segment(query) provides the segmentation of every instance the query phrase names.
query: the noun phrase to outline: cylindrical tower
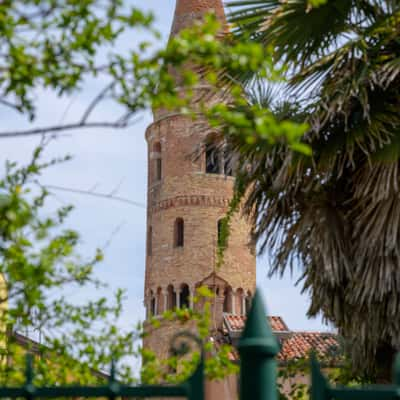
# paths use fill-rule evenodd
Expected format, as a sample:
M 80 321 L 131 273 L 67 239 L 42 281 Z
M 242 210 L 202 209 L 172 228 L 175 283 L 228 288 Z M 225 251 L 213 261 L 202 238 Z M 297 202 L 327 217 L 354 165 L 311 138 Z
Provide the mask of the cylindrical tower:
M 250 242 L 250 228 L 246 220 L 237 215 L 233 218 L 229 239 L 222 266 L 217 266 L 217 246 L 221 229 L 221 220 L 226 214 L 233 191 L 234 177 L 230 176 L 229 163 L 225 162 L 223 151 L 208 151 L 205 147 L 196 158 L 192 154 L 201 147 L 204 140 L 212 132 L 204 121 L 192 119 L 179 113 L 161 110 L 154 112 L 154 121 L 145 132 L 148 145 L 148 184 L 146 272 L 145 283 L 145 304 L 148 316 L 161 314 L 168 309 L 193 306 L 192 298 L 197 287 L 205 285 L 211 288 L 216 295 L 213 307 L 214 328 L 218 330 L 222 326 L 223 312 L 243 315 L 254 291 L 256 274 L 254 249 Z M 201 20 L 206 13 L 214 12 L 224 25 L 225 17 L 221 0 L 177 0 L 172 35 L 189 26 L 196 20 Z M 156 351 L 161 357 L 166 355 L 170 335 L 175 327 L 169 327 L 170 332 L 156 331 L 146 338 L 144 345 Z

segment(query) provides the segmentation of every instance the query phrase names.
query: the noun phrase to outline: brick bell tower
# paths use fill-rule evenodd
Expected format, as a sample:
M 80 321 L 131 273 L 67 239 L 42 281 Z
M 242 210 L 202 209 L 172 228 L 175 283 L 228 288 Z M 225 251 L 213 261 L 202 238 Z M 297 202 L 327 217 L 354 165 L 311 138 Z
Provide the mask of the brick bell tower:
M 201 155 L 193 158 L 195 150 L 201 148 L 205 138 L 213 132 L 204 121 L 192 119 L 177 112 L 158 110 L 154 112 L 154 121 L 145 132 L 148 148 L 147 249 L 145 283 L 145 305 L 148 317 L 162 314 L 165 310 L 187 307 L 202 307 L 192 302 L 197 287 L 206 285 L 216 294 L 213 304 L 213 329 L 217 330 L 222 327 L 224 313 L 244 315 L 255 288 L 256 273 L 254 248 L 250 245 L 249 226 L 246 220 L 237 215 L 233 218 L 230 235 L 222 266 L 217 266 L 216 250 L 220 231 L 220 221 L 226 214 L 233 191 L 234 178 L 229 167 L 222 154 L 202 148 Z M 221 0 L 177 0 L 171 36 L 203 19 L 205 14 L 212 13 L 226 26 L 225 14 Z M 181 327 L 171 326 L 151 333 L 144 341 L 144 346 L 152 349 L 161 357 L 166 356 L 171 335 Z M 199 99 L 207 92 L 207 84 L 202 84 L 194 91 Z M 223 97 L 214 94 L 207 101 L 218 102 L 224 101 Z

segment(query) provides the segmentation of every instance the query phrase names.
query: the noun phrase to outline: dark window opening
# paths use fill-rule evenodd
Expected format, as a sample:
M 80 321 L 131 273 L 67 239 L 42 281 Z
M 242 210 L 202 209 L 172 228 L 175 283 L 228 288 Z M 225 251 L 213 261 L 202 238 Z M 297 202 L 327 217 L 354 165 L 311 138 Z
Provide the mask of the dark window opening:
M 156 175 L 155 177 L 157 181 L 161 180 L 162 178 L 162 160 L 161 158 L 157 158 L 155 161 L 155 167 Z
M 229 308 L 229 300 L 227 296 L 225 296 L 224 299 L 223 308 L 223 312 L 224 312 L 228 313 L 229 311 L 228 312 Z
M 248 293 L 248 294 L 245 301 L 245 305 L 246 311 L 245 309 L 246 316 L 249 312 L 251 307 L 252 302 L 252 298 L 250 293 Z
M 221 173 L 220 172 L 220 162 L 219 151 L 213 146 L 208 146 L 206 152 L 206 173 L 217 174 Z
M 151 300 L 151 316 L 155 316 L 156 314 L 156 300 L 154 296 Z
M 182 285 L 180 295 L 180 307 L 183 308 L 189 308 L 190 306 L 190 293 L 188 285 L 184 284 L 186 285 Z
M 218 148 L 214 145 L 209 145 L 206 149 L 206 173 L 217 174 L 224 174 L 228 176 L 233 176 L 233 167 L 234 163 L 232 158 L 227 150 L 225 149 Z
M 224 291 L 224 299 L 223 308 L 223 312 L 230 313 L 232 312 L 232 290 L 233 289 L 229 288 Z
M 174 242 L 174 246 L 177 247 L 183 247 L 184 245 L 184 221 L 182 218 L 178 218 L 175 222 Z
M 176 293 L 173 286 L 171 285 L 169 285 L 167 289 L 167 308 L 168 310 L 172 310 L 176 308 Z
M 152 250 L 153 242 L 152 244 L 153 238 L 152 239 L 153 233 L 152 228 L 151 225 L 148 229 L 147 247 L 147 255 L 150 256 L 152 255 Z

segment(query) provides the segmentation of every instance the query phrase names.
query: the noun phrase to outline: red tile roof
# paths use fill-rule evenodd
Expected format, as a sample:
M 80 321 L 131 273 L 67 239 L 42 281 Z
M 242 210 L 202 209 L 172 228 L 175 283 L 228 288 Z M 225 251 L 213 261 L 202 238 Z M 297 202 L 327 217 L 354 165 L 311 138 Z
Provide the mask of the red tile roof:
M 239 332 L 243 330 L 245 325 L 246 317 L 237 315 L 229 314 L 224 314 L 224 319 L 227 327 L 230 332 Z M 272 331 L 277 332 L 284 332 L 289 331 L 288 327 L 281 317 L 277 316 L 269 316 L 268 318 Z
M 281 362 L 289 361 L 302 358 L 307 357 L 311 351 L 315 351 L 320 358 L 326 357 L 334 361 L 336 351 L 339 346 L 337 335 L 332 333 L 314 332 L 300 332 L 290 331 L 283 319 L 278 316 L 269 316 L 268 319 L 271 326 L 272 330 L 277 336 L 280 342 L 281 350 L 277 358 Z M 231 339 L 238 338 L 238 334 L 244 329 L 246 318 L 245 316 L 241 316 L 229 314 L 224 314 L 225 332 Z M 235 350 L 232 354 L 233 359 L 238 359 L 238 355 Z
M 315 351 L 319 357 L 332 357 L 339 345 L 336 335 L 331 333 L 311 332 L 293 332 L 293 334 L 281 343 L 281 350 L 277 358 L 282 361 L 287 361 L 302 358 L 308 356 L 311 351 Z

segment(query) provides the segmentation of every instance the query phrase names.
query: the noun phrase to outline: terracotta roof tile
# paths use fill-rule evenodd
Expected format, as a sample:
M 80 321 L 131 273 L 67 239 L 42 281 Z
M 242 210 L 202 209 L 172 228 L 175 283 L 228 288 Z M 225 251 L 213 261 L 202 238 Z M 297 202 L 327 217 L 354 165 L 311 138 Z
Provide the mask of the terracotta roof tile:
M 224 319 L 227 325 L 229 331 L 234 332 L 238 332 L 243 330 L 245 324 L 246 318 L 245 316 L 242 316 L 230 314 L 224 314 Z M 284 332 L 289 330 L 286 324 L 283 319 L 279 316 L 270 316 L 266 318 L 268 318 L 272 331 L 277 332 Z
M 277 336 L 281 346 L 281 350 L 278 355 L 277 359 L 282 362 L 303 358 L 308 356 L 311 351 L 315 351 L 319 357 L 326 357 L 334 361 L 339 345 L 337 335 L 332 333 L 316 332 L 300 332 L 290 331 L 283 319 L 278 316 L 269 316 L 268 319 L 271 326 L 272 330 Z M 224 313 L 225 330 L 225 335 L 232 338 L 231 334 L 239 334 L 244 329 L 246 317 Z M 237 351 L 232 351 L 232 359 L 238 359 Z
M 311 332 L 293 332 L 292 335 L 281 343 L 282 348 L 278 356 L 278 360 L 287 361 L 302 358 L 308 356 L 311 351 L 315 351 L 319 357 L 333 357 L 335 351 L 339 345 L 336 335 L 331 333 Z

